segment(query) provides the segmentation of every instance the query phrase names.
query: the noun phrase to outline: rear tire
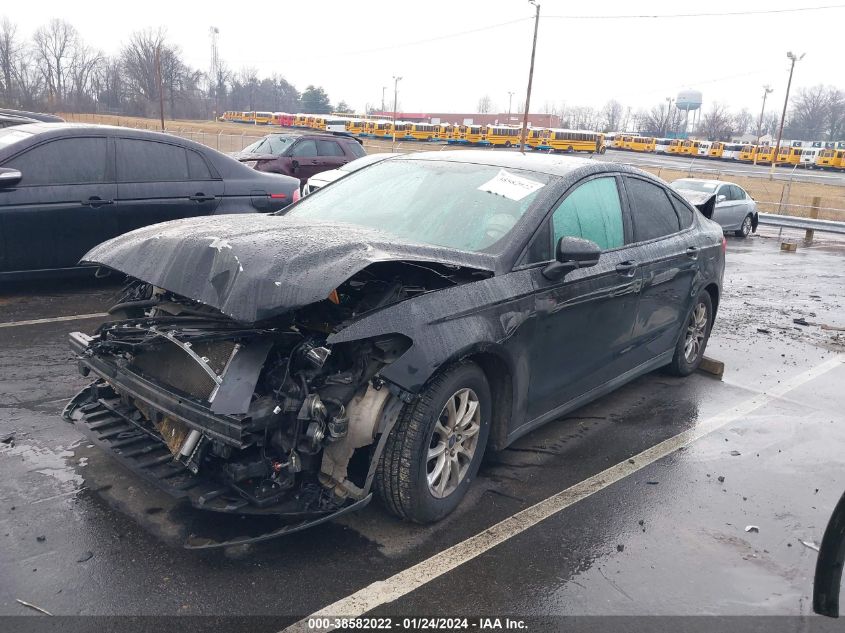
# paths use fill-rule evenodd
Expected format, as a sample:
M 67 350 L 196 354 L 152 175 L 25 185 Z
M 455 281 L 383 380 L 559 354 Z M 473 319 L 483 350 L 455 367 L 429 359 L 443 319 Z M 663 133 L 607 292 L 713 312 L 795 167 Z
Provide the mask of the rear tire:
M 430 523 L 442 519 L 457 507 L 465 495 L 480 466 L 489 433 L 492 409 L 490 388 L 482 370 L 472 362 L 463 362 L 449 368 L 431 380 L 418 399 L 404 406 L 395 425 L 387 439 L 376 472 L 375 484 L 382 502 L 389 511 L 401 518 L 419 523 Z
M 742 238 L 747 238 L 751 234 L 753 227 L 753 222 L 752 217 L 749 213 L 744 219 L 739 230 L 735 231 L 735 236 Z
M 674 355 L 667 369 L 671 374 L 684 377 L 693 373 L 699 366 L 703 357 L 712 327 L 713 319 L 713 310 L 711 297 L 707 290 L 702 290 L 696 298 L 684 322 L 675 350 Z

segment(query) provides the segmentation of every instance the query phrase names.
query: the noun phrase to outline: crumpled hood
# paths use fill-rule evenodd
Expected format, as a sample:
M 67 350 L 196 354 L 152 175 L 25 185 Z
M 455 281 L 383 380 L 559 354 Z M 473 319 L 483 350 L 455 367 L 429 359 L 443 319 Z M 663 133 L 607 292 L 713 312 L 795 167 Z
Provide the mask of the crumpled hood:
M 715 200 L 716 194 L 712 192 L 704 192 L 682 189 L 675 189 L 676 192 L 682 196 L 700 211 L 706 218 L 712 218 L 713 213 L 715 206 Z
M 434 262 L 493 272 L 495 259 L 489 255 L 459 251 L 399 241 L 395 236 L 359 226 L 256 214 L 239 214 L 178 220 L 145 227 L 112 239 L 93 248 L 82 258 L 82 262 L 100 264 L 217 309 L 240 322 L 253 323 L 325 299 L 333 289 L 370 264 L 379 261 Z

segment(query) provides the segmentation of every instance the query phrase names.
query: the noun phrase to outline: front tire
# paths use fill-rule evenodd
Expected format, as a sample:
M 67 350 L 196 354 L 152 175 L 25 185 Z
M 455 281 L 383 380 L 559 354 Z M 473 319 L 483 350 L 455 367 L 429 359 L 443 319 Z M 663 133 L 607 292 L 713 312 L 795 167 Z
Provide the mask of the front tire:
M 744 219 L 739 230 L 735 231 L 736 236 L 744 239 L 748 237 L 752 231 L 753 227 L 752 215 L 747 215 Z
M 464 362 L 451 367 L 431 380 L 417 400 L 404 406 L 386 442 L 376 473 L 376 486 L 382 501 L 390 512 L 404 519 L 420 523 L 432 523 L 445 517 L 457 507 L 465 495 L 480 466 L 489 433 L 492 409 L 490 389 L 484 374 L 478 366 L 470 362 Z
M 711 297 L 707 291 L 703 290 L 697 297 L 685 321 L 675 349 L 673 358 L 667 369 L 671 374 L 684 377 L 693 373 L 701 364 L 712 327 L 713 319 L 713 310 Z

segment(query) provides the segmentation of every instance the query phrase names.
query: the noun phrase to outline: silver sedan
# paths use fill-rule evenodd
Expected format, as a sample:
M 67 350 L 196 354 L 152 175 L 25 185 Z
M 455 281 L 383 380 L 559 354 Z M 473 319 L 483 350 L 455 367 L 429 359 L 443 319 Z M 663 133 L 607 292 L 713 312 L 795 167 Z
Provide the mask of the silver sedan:
M 711 219 L 719 223 L 725 232 L 733 232 L 736 236 L 744 238 L 757 229 L 758 220 L 758 211 L 756 202 L 743 188 L 733 183 L 715 180 L 687 178 L 673 181 L 670 185 L 682 195 L 689 198 L 703 194 L 715 195 L 715 209 Z

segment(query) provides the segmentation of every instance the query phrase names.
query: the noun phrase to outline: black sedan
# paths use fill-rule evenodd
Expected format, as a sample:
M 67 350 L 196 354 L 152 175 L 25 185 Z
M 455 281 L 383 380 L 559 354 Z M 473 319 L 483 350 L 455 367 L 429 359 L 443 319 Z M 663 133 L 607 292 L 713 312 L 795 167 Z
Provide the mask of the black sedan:
M 427 153 L 390 158 L 349 175 L 277 215 L 185 220 L 143 229 L 96 247 L 84 259 L 135 278 L 110 321 L 92 334 L 70 334 L 83 373 L 96 379 L 66 407 L 65 417 L 81 426 L 93 441 L 160 486 L 210 511 L 286 516 L 296 521 L 252 541 L 300 529 L 365 505 L 375 492 L 396 515 L 417 522 L 436 521 L 451 512 L 465 495 L 487 448 L 502 449 L 524 434 L 660 366 L 685 377 L 700 364 L 719 303 L 726 245 L 719 225 L 705 218 L 663 182 L 640 170 L 616 164 L 551 156 L 464 151 Z
M 256 172 L 219 152 L 193 142 L 160 133 L 116 127 L 59 123 L 37 123 L 0 129 L 0 279 L 78 271 L 77 262 L 94 245 L 136 228 L 177 218 L 236 213 L 277 211 L 299 198 L 298 179 Z

